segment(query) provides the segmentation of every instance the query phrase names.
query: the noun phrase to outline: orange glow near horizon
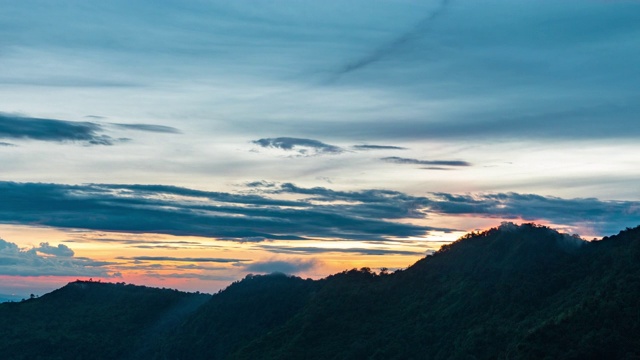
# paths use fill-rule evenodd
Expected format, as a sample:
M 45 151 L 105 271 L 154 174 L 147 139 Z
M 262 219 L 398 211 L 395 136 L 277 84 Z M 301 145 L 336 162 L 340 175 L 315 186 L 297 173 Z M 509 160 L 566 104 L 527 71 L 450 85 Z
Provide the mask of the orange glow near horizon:
M 43 294 L 77 279 L 86 280 L 90 278 L 108 282 L 123 282 L 156 287 L 175 288 L 180 290 L 213 293 L 244 277 L 250 273 L 263 273 L 262 269 L 252 270 L 255 265 L 290 263 L 294 270 L 289 272 L 301 277 L 317 279 L 349 269 L 367 267 L 376 271 L 383 267 L 392 270 L 406 268 L 425 256 L 428 252 L 437 250 L 443 245 L 454 241 L 468 231 L 484 230 L 498 225 L 504 220 L 461 216 L 436 216 L 428 220 L 436 221 L 444 227 L 460 228 L 462 223 L 471 228 L 457 232 L 433 232 L 425 237 L 415 238 L 391 239 L 383 241 L 333 241 L 329 239 L 301 240 L 279 240 L 256 242 L 242 242 L 190 236 L 176 236 L 160 234 L 140 234 L 74 230 L 18 225 L 0 225 L 0 238 L 15 244 L 24 252 L 46 242 L 55 247 L 61 244 L 73 250 L 74 255 L 71 259 L 80 263 L 75 268 L 56 270 L 62 273 L 58 276 L 47 273 L 51 269 L 43 269 L 40 277 L 30 273 L 21 274 L 18 267 L 15 274 L 5 274 L 0 276 L 5 287 L 21 291 Z M 38 252 L 39 257 L 52 261 L 69 259 Z M 559 227 L 539 220 L 538 224 Z M 64 274 L 67 270 L 76 272 L 72 274 Z M 88 271 L 84 275 L 82 265 Z
M 36 247 L 45 241 L 52 246 L 65 245 L 74 251 L 73 259 L 85 259 L 105 264 L 98 268 L 104 270 L 105 276 L 88 275 L 52 276 L 15 276 L 4 275 L 6 283 L 19 284 L 23 288 L 54 289 L 77 279 L 90 279 L 113 282 L 122 282 L 159 287 L 175 288 L 188 291 L 215 292 L 251 273 L 262 273 L 251 269 L 252 264 L 283 262 L 302 265 L 295 273 L 298 277 L 318 279 L 348 269 L 366 267 L 377 269 L 384 267 L 391 269 L 406 268 L 425 255 L 427 251 L 436 250 L 450 239 L 443 242 L 414 239 L 375 241 L 290 240 L 255 242 L 238 242 L 208 238 L 157 234 L 139 234 L 68 230 L 53 228 L 18 225 L 0 225 L 0 238 L 15 244 L 23 251 Z M 48 254 L 38 254 L 43 257 L 51 258 Z M 366 254 L 369 249 L 374 254 Z

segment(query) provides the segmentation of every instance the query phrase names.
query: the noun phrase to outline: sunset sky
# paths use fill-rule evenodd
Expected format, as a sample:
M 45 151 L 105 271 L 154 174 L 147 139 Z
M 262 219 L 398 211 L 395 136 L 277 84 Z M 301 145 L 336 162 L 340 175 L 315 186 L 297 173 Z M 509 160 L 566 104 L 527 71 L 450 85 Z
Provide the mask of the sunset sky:
M 503 221 L 540 223 L 591 239 L 640 225 L 640 1 L 554 0 L 447 0 L 257 1 L 179 0 L 140 1 L 0 0 L 0 294 L 42 294 L 78 278 L 214 292 L 250 273 L 284 272 L 314 279 L 355 267 L 401 269 L 467 232 L 497 226 Z

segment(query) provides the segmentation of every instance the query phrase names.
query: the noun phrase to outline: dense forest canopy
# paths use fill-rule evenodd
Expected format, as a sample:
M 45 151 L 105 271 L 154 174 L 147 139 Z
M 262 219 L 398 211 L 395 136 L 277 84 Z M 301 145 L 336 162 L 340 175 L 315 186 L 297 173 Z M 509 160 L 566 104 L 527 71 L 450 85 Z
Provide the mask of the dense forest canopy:
M 191 293 L 129 285 L 78 281 L 38 298 L 0 304 L 0 353 L 4 359 L 138 359 L 528 359 L 532 358 L 575 359 L 634 359 L 640 357 L 640 251 L 640 227 L 622 231 L 617 235 L 590 242 L 539 225 L 507 223 L 484 232 L 469 234 L 404 270 L 376 273 L 367 268 L 348 270 L 320 280 L 303 279 L 282 274 L 250 275 L 214 295 Z

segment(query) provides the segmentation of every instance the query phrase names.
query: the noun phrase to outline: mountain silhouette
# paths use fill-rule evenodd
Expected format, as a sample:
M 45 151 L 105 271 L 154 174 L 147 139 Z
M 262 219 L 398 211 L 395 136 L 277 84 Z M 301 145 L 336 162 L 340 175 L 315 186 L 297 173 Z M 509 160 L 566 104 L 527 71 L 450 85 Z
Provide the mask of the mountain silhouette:
M 250 275 L 213 296 L 130 285 L 78 281 L 38 298 L 0 305 L 0 353 L 3 359 L 521 359 L 640 359 L 640 226 L 597 241 L 586 241 L 540 225 L 503 223 L 500 227 L 467 235 L 402 271 L 374 273 L 368 268 L 348 270 L 320 280 L 303 279 L 282 274 Z

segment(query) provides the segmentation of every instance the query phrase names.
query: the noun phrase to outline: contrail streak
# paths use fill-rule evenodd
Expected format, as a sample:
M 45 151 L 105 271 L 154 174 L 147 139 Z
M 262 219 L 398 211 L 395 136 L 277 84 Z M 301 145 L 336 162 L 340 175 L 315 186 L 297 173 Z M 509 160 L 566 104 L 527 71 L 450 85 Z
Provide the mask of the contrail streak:
M 416 24 L 414 28 L 389 42 L 375 49 L 369 54 L 361 58 L 346 64 L 334 73 L 334 80 L 344 75 L 364 68 L 386 57 L 395 52 L 414 39 L 419 37 L 425 33 L 430 27 L 433 21 L 442 15 L 450 3 L 450 0 L 442 0 L 437 8 L 426 17 Z

